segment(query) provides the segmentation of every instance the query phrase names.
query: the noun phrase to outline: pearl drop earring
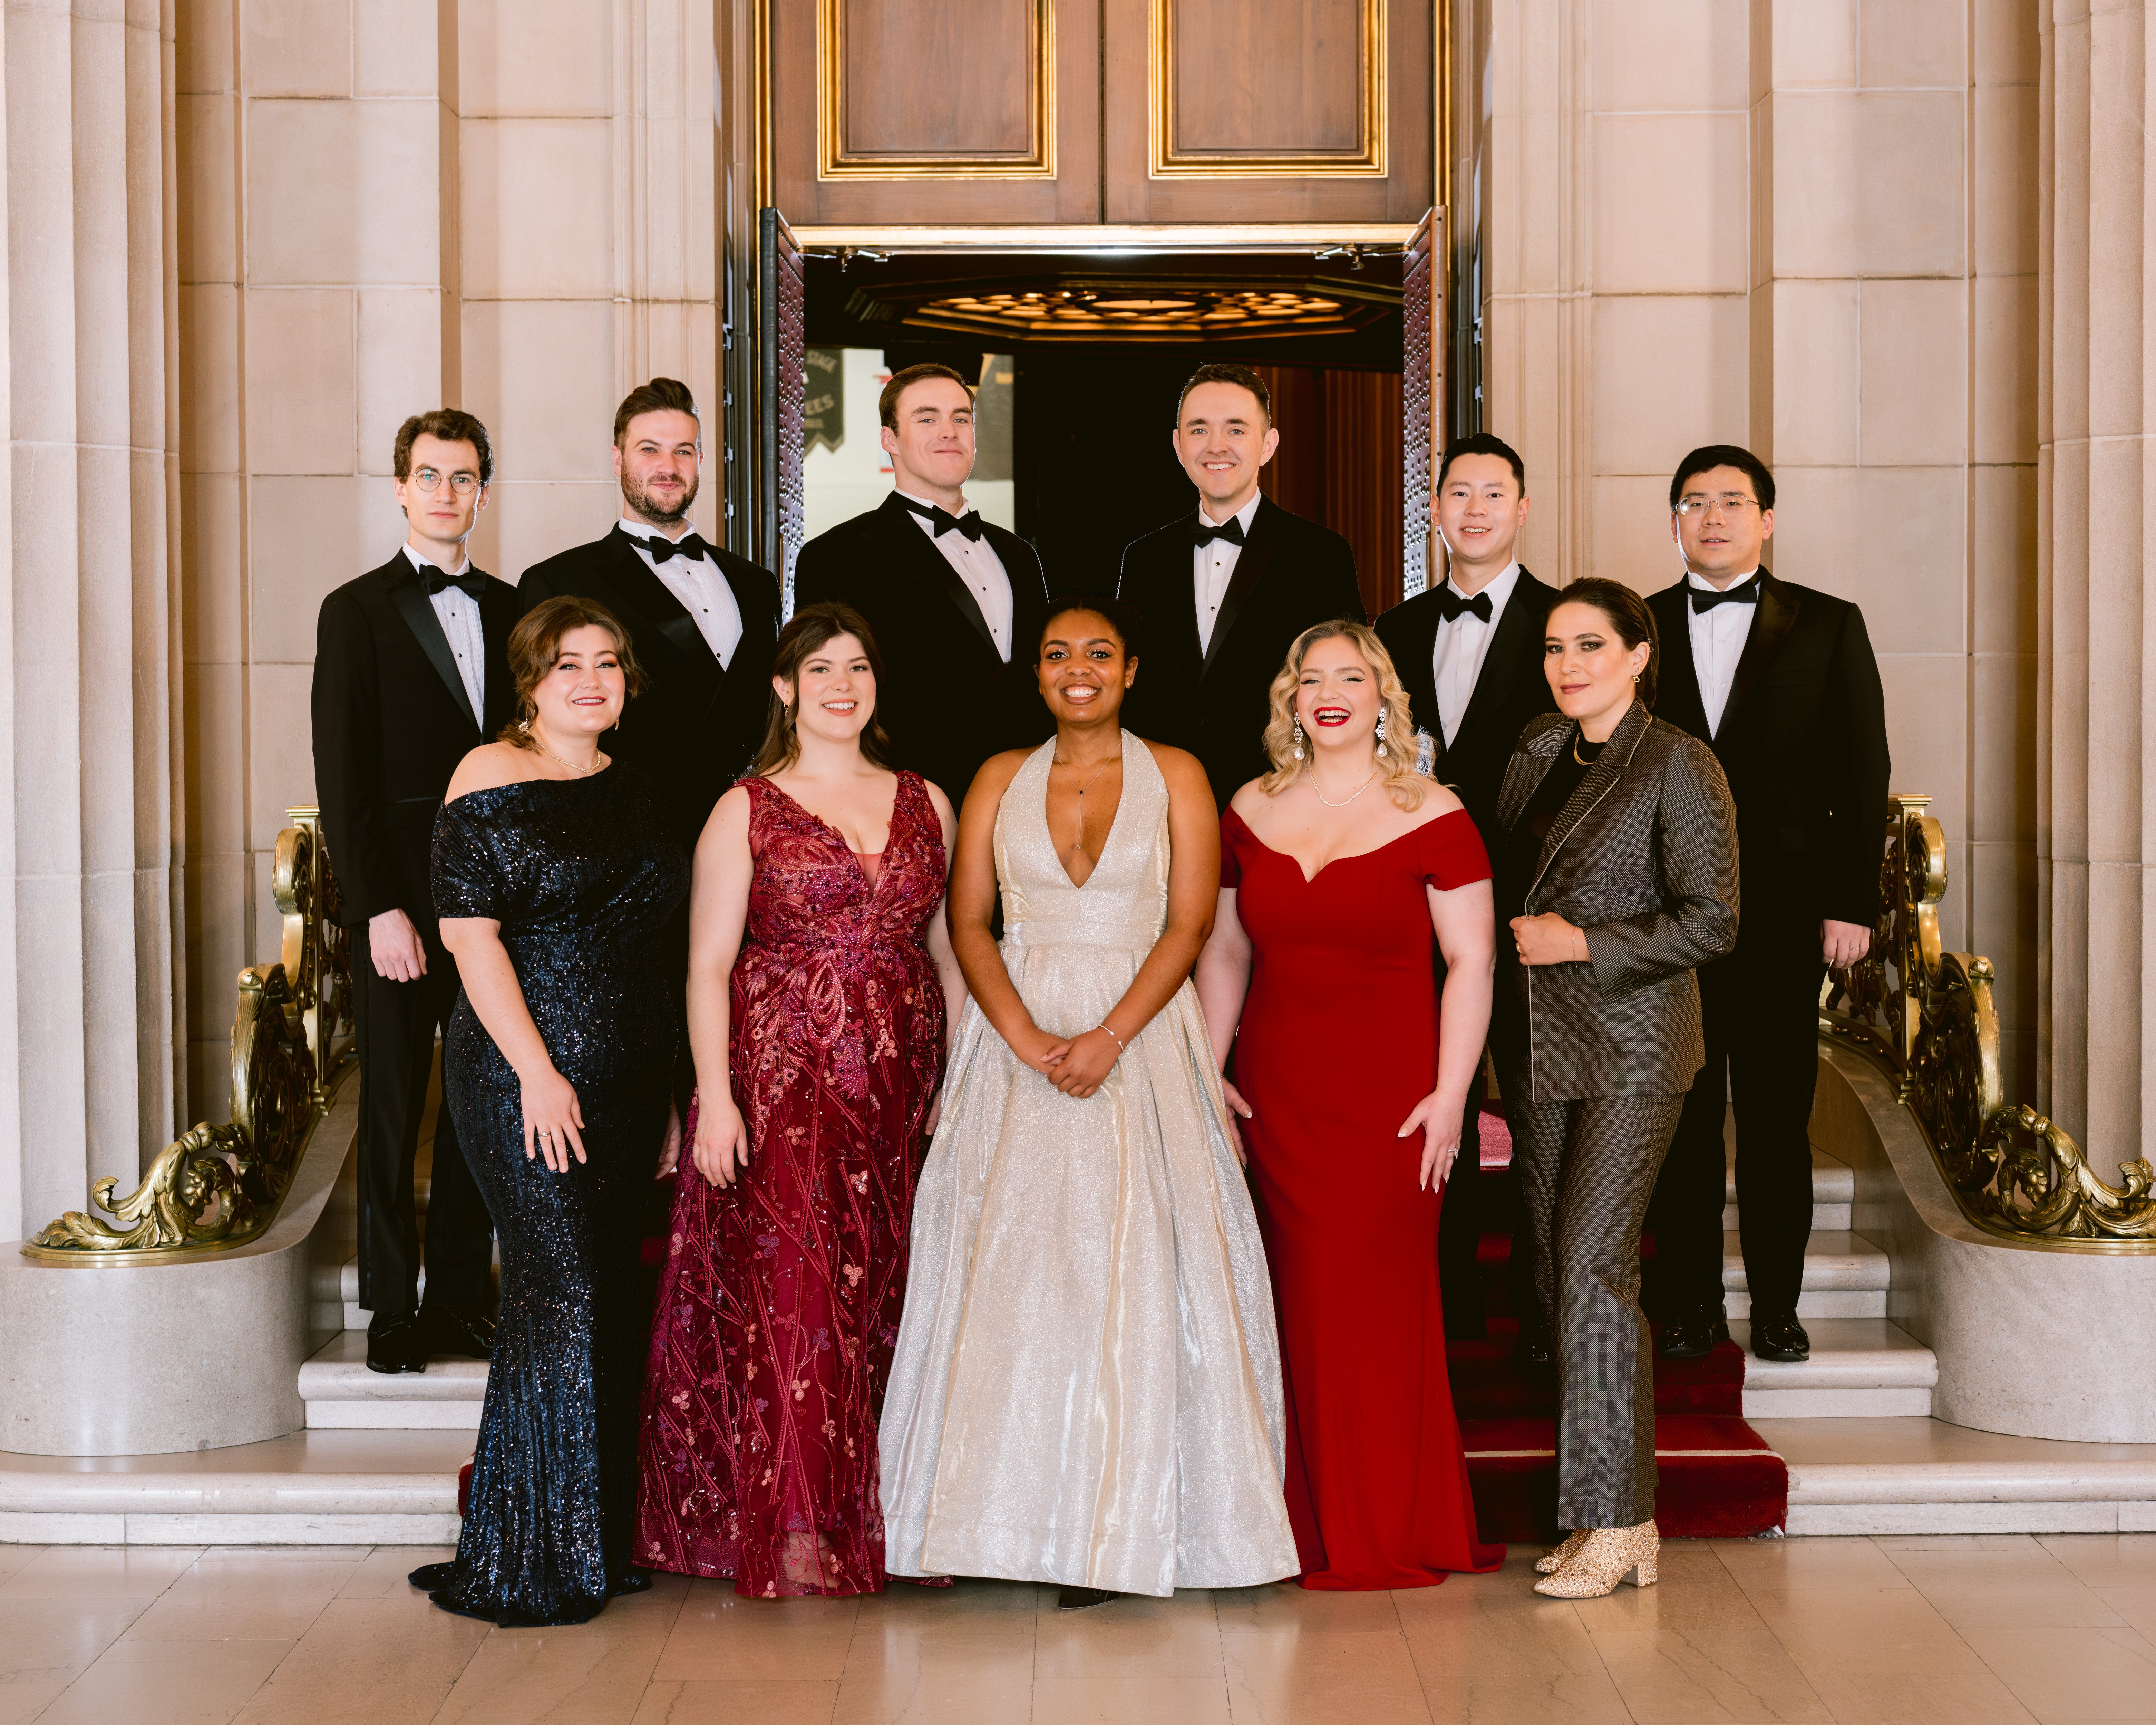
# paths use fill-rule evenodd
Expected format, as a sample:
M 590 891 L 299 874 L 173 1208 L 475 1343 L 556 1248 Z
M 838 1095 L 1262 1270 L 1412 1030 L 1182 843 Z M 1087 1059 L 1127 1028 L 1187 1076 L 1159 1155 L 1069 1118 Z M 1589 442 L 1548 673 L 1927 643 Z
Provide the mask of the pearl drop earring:
M 1298 717 L 1294 722 L 1292 756 L 1298 761 L 1305 759 L 1304 733 Z
M 1385 718 L 1382 710 L 1377 721 L 1375 734 L 1377 744 L 1376 752 L 1377 757 L 1382 760 L 1387 758 Z

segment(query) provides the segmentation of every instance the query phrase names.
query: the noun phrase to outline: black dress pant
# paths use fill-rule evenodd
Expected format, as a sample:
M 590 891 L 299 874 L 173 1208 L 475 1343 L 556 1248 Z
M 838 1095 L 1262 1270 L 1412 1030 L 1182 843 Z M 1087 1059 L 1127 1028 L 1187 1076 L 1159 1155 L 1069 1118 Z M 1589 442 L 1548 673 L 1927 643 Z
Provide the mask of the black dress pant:
M 1809 1125 L 1816 1081 L 1818 995 L 1824 973 L 1818 922 L 1808 919 L 1762 920 L 1747 925 L 1735 953 L 1698 969 L 1707 1061 L 1689 1093 L 1656 1192 L 1651 1223 L 1656 1239 L 1658 1312 L 1674 1317 L 1697 1307 L 1720 1307 L 1723 1298 L 1722 1219 L 1727 1174 L 1724 1132 L 1728 1106 L 1733 1099 L 1736 1129 L 1735 1178 L 1743 1255 L 1753 1316 L 1795 1312 L 1814 1206 Z M 1746 886 L 1746 904 L 1762 903 Z
M 352 930 L 352 974 L 361 1091 L 358 1161 L 360 1302 L 379 1320 L 410 1315 L 418 1308 L 421 1247 L 414 1194 L 414 1168 L 436 1039 L 456 1002 L 460 987 L 454 961 L 429 929 L 423 930 L 427 973 L 411 982 L 391 982 L 375 971 L 364 924 Z M 486 1311 L 492 1236 L 491 1219 L 463 1152 L 446 1096 L 436 1116 L 424 1251 L 428 1307 L 475 1317 Z

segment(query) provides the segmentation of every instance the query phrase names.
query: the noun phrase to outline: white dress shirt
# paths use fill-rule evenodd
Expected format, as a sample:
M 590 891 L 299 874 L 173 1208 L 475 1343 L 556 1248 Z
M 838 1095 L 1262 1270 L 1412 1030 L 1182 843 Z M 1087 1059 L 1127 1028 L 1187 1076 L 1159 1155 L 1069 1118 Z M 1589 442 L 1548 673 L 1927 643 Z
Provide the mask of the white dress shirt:
M 1757 603 L 1727 603 L 1701 612 L 1687 603 L 1689 632 L 1699 690 L 1711 737 L 1718 732 L 1736 670 L 1758 610 Z M 1695 573 L 1686 574 L 1689 588 L 1708 592 L 1720 590 Z M 1756 569 L 1727 583 L 1737 587 L 1758 574 Z
M 1202 652 L 1209 651 L 1210 639 L 1243 547 L 1229 540 L 1217 538 L 1194 548 L 1194 588 L 1198 630 Z M 1231 518 L 1239 522 L 1242 531 L 1247 536 L 1262 493 L 1256 494 Z M 1199 509 L 1199 520 L 1208 526 L 1224 526 L 1226 521 L 1214 521 L 1201 501 Z
M 484 632 L 477 602 L 459 588 L 446 584 L 429 598 L 455 660 L 475 721 L 484 731 L 485 713 Z M 403 549 L 416 571 L 424 575 L 439 568 L 407 543 Z M 461 575 L 471 567 L 467 557 L 450 575 Z
M 1000 656 L 1007 664 L 1011 659 L 1014 598 L 1008 573 L 984 532 L 978 541 L 952 530 L 937 536 L 932 517 L 912 511 L 912 518 L 974 596 Z M 900 490 L 899 495 L 927 508 L 940 507 L 932 500 Z M 969 513 L 962 501 L 960 516 Z
M 648 524 L 624 518 L 619 526 L 636 542 L 643 560 L 688 613 L 722 667 L 729 665 L 744 631 L 744 624 L 732 587 L 715 561 L 701 554 L 692 561 L 677 552 L 662 562 L 650 556 L 649 541 L 664 535 Z
M 1433 673 L 1440 725 L 1445 746 L 1450 748 L 1472 698 L 1484 661 L 1506 606 L 1517 585 L 1521 567 L 1515 560 L 1480 591 L 1489 597 L 1491 614 L 1487 622 L 1466 612 L 1450 623 L 1440 618 L 1433 651 Z M 1457 594 L 1460 590 L 1449 578 L 1445 584 Z

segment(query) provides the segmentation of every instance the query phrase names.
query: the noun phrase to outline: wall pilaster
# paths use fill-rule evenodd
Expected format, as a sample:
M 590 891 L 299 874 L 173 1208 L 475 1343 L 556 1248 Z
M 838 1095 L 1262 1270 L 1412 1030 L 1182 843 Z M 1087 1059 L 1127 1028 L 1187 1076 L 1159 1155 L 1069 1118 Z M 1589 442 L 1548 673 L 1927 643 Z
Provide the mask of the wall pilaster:
M 8 9 L 0 38 L 0 76 L 4 76 L 7 251 L 4 406 L 11 469 L 3 508 L 11 579 L 0 622 L 0 663 L 9 691 L 0 716 L 0 1238 L 83 1203 L 93 1173 L 130 1171 L 169 1137 L 181 1103 L 176 1047 L 175 665 L 170 357 L 175 235 L 166 213 L 172 176 L 172 21 L 154 0 L 119 7 L 78 3 Z

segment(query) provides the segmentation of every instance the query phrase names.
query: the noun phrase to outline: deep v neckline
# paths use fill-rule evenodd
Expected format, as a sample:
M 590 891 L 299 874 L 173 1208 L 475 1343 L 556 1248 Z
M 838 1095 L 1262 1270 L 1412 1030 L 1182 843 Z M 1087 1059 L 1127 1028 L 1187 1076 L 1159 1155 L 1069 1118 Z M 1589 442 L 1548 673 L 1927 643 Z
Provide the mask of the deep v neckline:
M 1123 783 L 1118 792 L 1117 804 L 1100 853 L 1083 884 L 1071 878 L 1068 865 L 1062 857 L 1048 819 L 1049 775 L 1054 770 L 1054 738 L 1045 746 L 1050 751 L 1049 773 L 1043 773 L 1041 815 L 1043 827 L 1065 882 L 1073 891 L 1084 892 L 1099 874 L 1113 846 L 1129 797 L 1128 768 L 1129 757 L 1128 731 L 1119 732 L 1122 752 L 1117 763 L 1124 768 Z M 1080 838 L 1082 845 L 1083 826 L 1081 816 Z
M 872 877 L 861 860 L 862 853 L 856 852 L 848 842 L 844 834 L 767 777 L 760 781 L 834 839 L 862 881 L 869 896 L 873 896 L 879 890 L 881 880 L 891 872 L 888 863 Z M 881 851 L 869 854 L 888 858 L 898 835 L 900 804 L 903 792 L 903 777 L 896 777 L 892 809 L 887 824 L 886 839 Z

